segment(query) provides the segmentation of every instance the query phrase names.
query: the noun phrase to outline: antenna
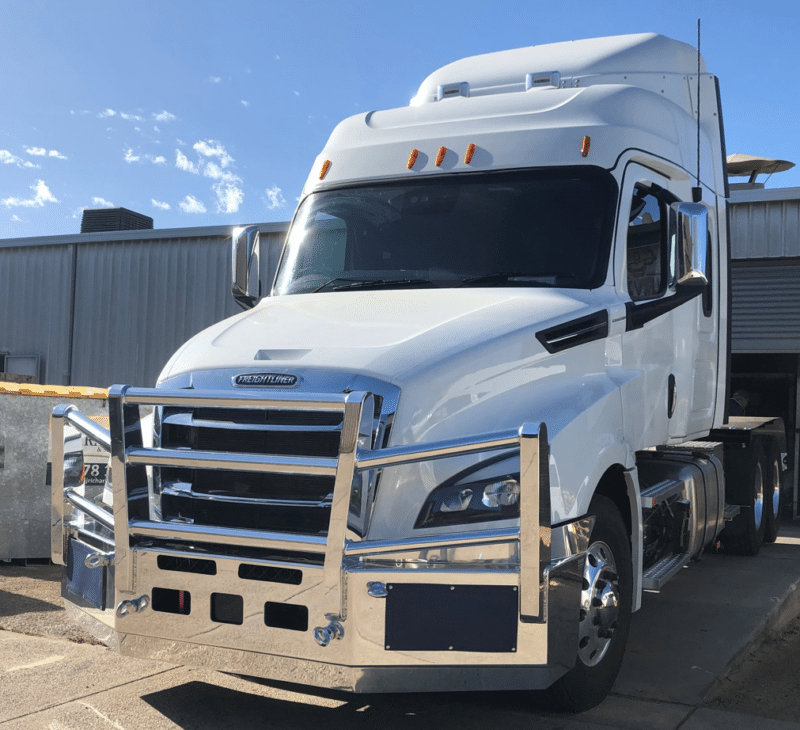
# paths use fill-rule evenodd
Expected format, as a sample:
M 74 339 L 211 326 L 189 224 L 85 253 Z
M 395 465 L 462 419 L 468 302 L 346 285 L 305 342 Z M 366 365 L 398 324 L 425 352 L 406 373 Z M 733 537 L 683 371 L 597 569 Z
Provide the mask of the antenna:
M 702 189 L 700 181 L 700 140 L 701 130 L 700 101 L 700 91 L 701 55 L 700 51 L 701 29 L 701 22 L 699 17 L 697 23 L 697 163 L 696 186 L 692 188 L 692 196 L 693 202 L 698 203 L 702 200 Z

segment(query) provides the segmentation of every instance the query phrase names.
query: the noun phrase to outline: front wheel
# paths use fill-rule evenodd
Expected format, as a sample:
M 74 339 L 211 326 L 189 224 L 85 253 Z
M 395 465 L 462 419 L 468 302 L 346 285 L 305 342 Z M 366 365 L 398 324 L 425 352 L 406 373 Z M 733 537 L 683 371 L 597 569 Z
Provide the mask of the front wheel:
M 584 711 L 600 703 L 610 691 L 619 671 L 627 642 L 629 632 L 632 600 L 632 569 L 629 537 L 618 509 L 610 499 L 596 495 L 591 503 L 589 512 L 595 519 L 586 556 L 578 628 L 578 642 L 575 666 L 546 690 L 550 703 L 562 710 L 573 712 Z

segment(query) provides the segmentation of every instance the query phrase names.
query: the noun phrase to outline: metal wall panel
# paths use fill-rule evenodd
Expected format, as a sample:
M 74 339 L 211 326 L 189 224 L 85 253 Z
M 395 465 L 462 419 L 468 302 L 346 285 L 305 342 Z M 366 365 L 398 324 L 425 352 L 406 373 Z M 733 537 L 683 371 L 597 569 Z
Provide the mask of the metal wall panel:
M 740 353 L 757 352 L 771 353 L 786 352 L 800 352 L 800 258 L 772 264 L 763 262 L 734 261 L 731 269 L 732 293 L 732 352 Z
M 165 363 L 181 344 L 203 329 L 240 311 L 230 293 L 231 269 L 230 236 L 206 236 L 118 242 L 94 242 L 79 247 L 77 268 L 79 285 L 76 296 L 75 328 L 72 355 L 72 383 L 106 386 L 115 383 L 152 386 Z M 265 233 L 262 237 L 262 267 L 265 284 L 274 268 L 282 235 Z
M 115 383 L 152 385 L 165 362 L 185 340 L 209 325 L 240 311 L 230 295 L 230 244 L 234 226 L 74 235 L 0 241 L 0 353 L 40 356 L 40 382 L 52 384 L 106 386 Z M 264 292 L 269 292 L 288 224 L 261 224 L 261 272 Z M 76 265 L 73 292 L 73 260 Z
M 41 382 L 64 383 L 69 371 L 69 349 L 73 246 L 63 244 L 30 248 L 21 246 L 0 248 L 0 353 L 15 355 L 36 355 L 39 359 L 39 376 Z
M 731 255 L 733 259 L 754 259 L 796 257 L 800 256 L 800 199 L 735 202 L 730 206 L 731 218 Z

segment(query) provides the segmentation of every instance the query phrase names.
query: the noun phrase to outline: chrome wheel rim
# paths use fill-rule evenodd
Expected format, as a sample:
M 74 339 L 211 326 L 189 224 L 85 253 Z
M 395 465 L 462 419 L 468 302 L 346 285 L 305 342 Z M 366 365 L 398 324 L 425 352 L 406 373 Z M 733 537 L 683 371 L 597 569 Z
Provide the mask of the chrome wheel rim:
M 754 501 L 753 507 L 755 527 L 757 531 L 761 527 L 763 516 L 764 495 L 763 476 L 762 467 L 759 462 L 756 466 L 756 471 Z
M 619 579 L 613 553 L 605 542 L 595 542 L 589 548 L 586 555 L 581 603 L 578 656 L 585 665 L 593 666 L 599 663 L 607 652 L 618 624 L 620 601 Z
M 781 475 L 780 463 L 776 460 L 773 464 L 773 481 L 772 504 L 772 515 L 779 515 L 780 503 Z

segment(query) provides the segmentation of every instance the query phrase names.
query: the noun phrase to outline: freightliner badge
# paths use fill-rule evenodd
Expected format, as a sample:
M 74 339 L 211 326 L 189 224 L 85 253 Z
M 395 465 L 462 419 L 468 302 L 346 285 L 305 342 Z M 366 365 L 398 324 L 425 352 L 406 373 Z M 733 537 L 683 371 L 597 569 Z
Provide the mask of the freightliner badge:
M 298 376 L 291 374 L 269 373 L 246 373 L 237 375 L 233 379 L 233 384 L 237 386 L 266 387 L 293 387 L 298 385 L 299 380 Z

